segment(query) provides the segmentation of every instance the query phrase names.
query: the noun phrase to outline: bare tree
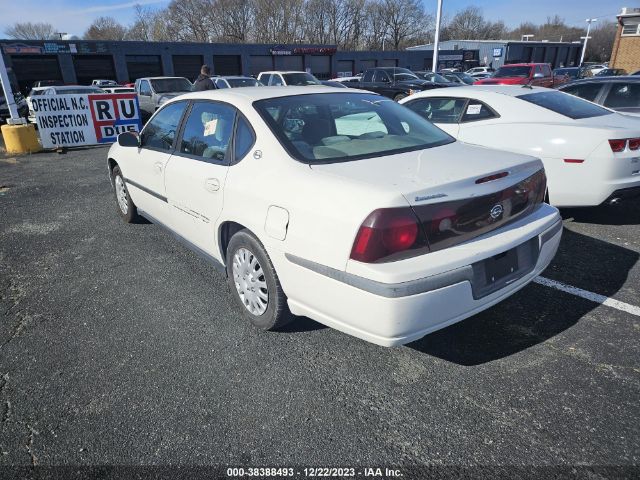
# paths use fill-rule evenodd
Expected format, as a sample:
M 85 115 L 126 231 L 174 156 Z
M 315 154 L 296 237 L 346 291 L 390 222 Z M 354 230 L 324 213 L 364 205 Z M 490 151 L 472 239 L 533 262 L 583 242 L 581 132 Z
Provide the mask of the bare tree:
M 220 25 L 217 29 L 220 35 L 217 41 L 240 43 L 244 43 L 250 40 L 249 34 L 253 31 L 254 17 L 254 12 L 255 8 L 252 0 L 216 0 L 213 7 L 217 13 L 214 20 Z
M 587 44 L 587 49 L 585 53 L 585 60 L 589 61 L 602 62 L 609 61 L 611 56 L 613 44 L 614 42 L 617 30 L 617 22 L 603 22 L 590 32 L 590 39 Z
M 215 22 L 213 4 L 210 0 L 172 0 L 166 10 L 166 14 L 163 18 L 167 21 L 167 31 L 172 38 L 179 41 L 208 42 L 212 41 L 218 37 L 220 33 L 216 28 L 218 22 Z
M 93 21 L 93 22 L 84 34 L 84 40 L 125 40 L 127 33 L 127 29 L 113 18 L 111 17 L 100 17 Z
M 255 41 L 262 43 L 297 43 L 303 40 L 304 30 L 304 0 L 254 0 L 255 8 Z
M 420 34 L 427 28 L 428 18 L 419 0 L 382 0 L 381 5 L 381 13 L 384 24 L 390 40 L 391 46 L 396 50 L 407 45 L 408 41 Z
M 27 22 L 25 23 L 16 23 L 5 30 L 5 34 L 10 38 L 26 40 L 45 40 L 57 38 L 53 25 L 46 23 L 37 23 Z
M 131 40 L 150 41 L 157 40 L 154 36 L 154 27 L 159 16 L 159 12 L 149 7 L 145 7 L 139 4 L 134 7 L 135 12 L 134 23 L 129 28 L 127 34 L 127 39 Z
M 485 19 L 481 9 L 475 6 L 471 6 L 459 11 L 443 29 L 442 36 L 443 40 L 455 39 L 460 40 L 470 40 L 499 39 L 503 38 L 507 35 L 507 31 L 506 27 L 502 21 L 492 22 Z

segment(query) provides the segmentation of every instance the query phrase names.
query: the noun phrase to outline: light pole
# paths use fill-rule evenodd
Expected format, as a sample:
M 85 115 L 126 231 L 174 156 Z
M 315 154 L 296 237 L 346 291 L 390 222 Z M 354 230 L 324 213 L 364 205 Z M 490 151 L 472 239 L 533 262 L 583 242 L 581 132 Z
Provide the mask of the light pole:
M 586 37 L 581 37 L 581 39 L 584 39 L 583 47 L 579 66 L 582 66 L 584 59 L 587 45 L 589 37 L 591 24 L 597 21 L 597 20 L 598 19 L 595 18 L 591 19 L 585 19 L 588 24 Z
M 521 41 L 529 41 L 529 39 L 535 37 L 535 35 L 531 34 L 526 34 L 521 36 Z
M 443 0 L 438 0 L 437 8 L 436 23 L 435 33 L 434 40 L 434 50 L 433 57 L 432 70 L 434 73 L 437 72 L 438 59 L 439 41 L 440 27 L 442 11 L 442 6 Z

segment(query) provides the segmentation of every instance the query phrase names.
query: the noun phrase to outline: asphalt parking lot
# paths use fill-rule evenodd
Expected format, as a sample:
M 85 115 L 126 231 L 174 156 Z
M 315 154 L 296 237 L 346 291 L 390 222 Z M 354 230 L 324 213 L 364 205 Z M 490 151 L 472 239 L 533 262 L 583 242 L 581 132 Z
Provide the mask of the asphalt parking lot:
M 246 322 L 232 304 L 223 276 L 159 227 L 150 223 L 127 225 L 120 220 L 106 174 L 106 148 L 77 149 L 64 155 L 48 153 L 16 157 L 0 156 L 0 465 L 207 465 L 256 466 L 323 465 L 328 466 L 377 465 L 543 465 L 638 466 L 640 458 L 640 316 L 534 283 L 498 306 L 405 347 L 390 349 L 374 346 L 301 317 L 284 332 L 259 333 Z M 615 208 L 564 211 L 565 229 L 560 251 L 544 276 L 640 308 L 640 202 Z

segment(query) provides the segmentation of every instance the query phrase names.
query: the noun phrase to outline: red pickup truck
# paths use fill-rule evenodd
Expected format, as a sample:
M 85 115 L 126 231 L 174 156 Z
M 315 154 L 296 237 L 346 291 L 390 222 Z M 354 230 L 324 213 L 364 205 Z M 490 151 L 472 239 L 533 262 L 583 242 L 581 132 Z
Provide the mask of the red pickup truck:
M 500 67 L 491 77 L 474 82 L 474 85 L 531 85 L 552 88 L 566 82 L 568 80 L 567 76 L 554 76 L 550 65 L 545 63 L 524 63 L 520 64 L 511 64 Z

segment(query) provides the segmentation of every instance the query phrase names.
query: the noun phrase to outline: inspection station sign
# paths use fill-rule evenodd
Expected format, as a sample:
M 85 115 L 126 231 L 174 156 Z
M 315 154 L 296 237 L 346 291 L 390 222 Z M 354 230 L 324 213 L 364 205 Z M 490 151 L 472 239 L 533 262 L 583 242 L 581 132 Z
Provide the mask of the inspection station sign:
M 140 111 L 136 93 L 124 93 L 122 94 L 93 94 L 51 95 L 36 96 L 32 98 L 32 109 L 35 115 L 43 147 L 48 148 L 54 148 L 111 143 L 115 142 L 120 133 L 128 131 L 139 132 L 142 127 Z

